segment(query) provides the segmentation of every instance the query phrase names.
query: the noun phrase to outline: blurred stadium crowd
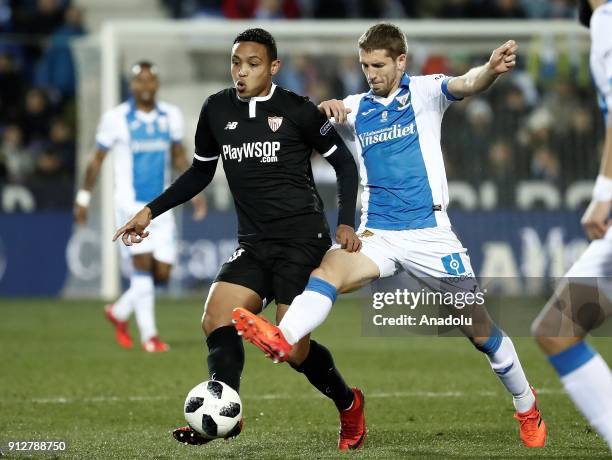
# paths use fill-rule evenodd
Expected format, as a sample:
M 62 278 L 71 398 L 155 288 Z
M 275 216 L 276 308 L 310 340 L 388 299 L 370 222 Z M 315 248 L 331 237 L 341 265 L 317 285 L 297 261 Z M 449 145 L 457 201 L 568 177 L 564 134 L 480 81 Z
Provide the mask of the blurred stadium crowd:
M 515 187 L 519 181 L 534 180 L 554 185 L 560 192 L 576 181 L 596 177 L 604 123 L 595 102 L 588 67 L 588 55 L 575 50 L 570 44 L 542 42 L 521 48 L 518 70 L 509 78 L 505 78 L 483 97 L 454 104 L 445 116 L 443 140 L 449 179 L 464 181 L 475 187 L 486 181 L 492 181 L 497 187 L 497 207 L 515 207 Z M 68 0 L 0 0 L 0 212 L 24 211 L 53 208 L 70 209 L 73 200 L 76 150 L 75 135 L 75 94 L 77 75 L 70 47 L 70 41 L 85 34 L 82 11 Z M 451 0 L 444 2 L 393 0 L 161 0 L 169 17 L 225 17 L 233 19 L 272 18 L 569 18 L 575 16 L 575 2 L 568 0 Z M 278 83 L 317 101 L 363 91 L 365 82 L 355 58 L 332 59 L 324 56 L 286 55 Z M 461 74 L 471 66 L 485 62 L 488 55 L 416 55 L 411 58 L 410 73 L 432 73 Z
M 66 0 L 1 0 L 0 8 L 0 185 L 3 189 L 1 211 L 12 211 L 18 204 L 25 210 L 71 206 L 74 185 L 75 159 L 75 105 L 74 100 L 76 84 L 75 69 L 70 47 L 70 39 L 84 34 L 81 11 Z
M 477 18 L 499 19 L 546 18 L 566 18 L 574 15 L 575 5 L 574 0 L 457 0 L 439 1 L 417 0 L 163 0 L 173 16 L 178 18 L 202 16 L 223 17 L 231 19 L 293 19 L 306 18 L 329 19 L 358 18 L 441 18 L 454 19 Z

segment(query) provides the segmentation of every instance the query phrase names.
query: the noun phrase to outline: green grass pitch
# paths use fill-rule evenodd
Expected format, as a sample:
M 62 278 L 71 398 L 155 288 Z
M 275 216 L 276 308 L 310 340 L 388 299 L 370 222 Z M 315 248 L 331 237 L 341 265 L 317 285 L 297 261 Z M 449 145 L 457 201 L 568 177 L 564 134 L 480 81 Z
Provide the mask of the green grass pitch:
M 68 451 L 57 458 L 347 458 L 475 458 L 550 457 L 605 458 L 609 453 L 604 443 L 590 429 L 563 392 L 558 378 L 529 337 L 514 340 L 530 381 L 540 390 L 540 405 L 549 428 L 549 442 L 545 449 L 527 450 L 520 445 L 511 400 L 493 374 L 484 357 L 464 339 L 423 337 L 393 338 L 361 337 L 361 308 L 349 300 L 339 301 L 328 321 L 315 333 L 315 338 L 332 350 L 337 364 L 349 384 L 360 386 L 365 392 L 369 433 L 364 450 L 342 455 L 336 450 L 338 419 L 334 405 L 311 388 L 306 379 L 286 365 L 274 365 L 248 343 L 241 392 L 244 407 L 245 431 L 234 441 L 217 441 L 198 447 L 180 445 L 170 437 L 171 428 L 183 424 L 182 405 L 188 390 L 207 377 L 204 355 L 205 347 L 200 329 L 201 300 L 160 301 L 157 310 L 161 336 L 172 345 L 171 353 L 150 355 L 137 348 L 125 351 L 115 344 L 112 330 L 103 318 L 101 301 L 1 300 L 0 305 L 0 444 L 12 440 L 68 440 Z M 607 361 L 612 362 L 612 338 L 592 340 Z

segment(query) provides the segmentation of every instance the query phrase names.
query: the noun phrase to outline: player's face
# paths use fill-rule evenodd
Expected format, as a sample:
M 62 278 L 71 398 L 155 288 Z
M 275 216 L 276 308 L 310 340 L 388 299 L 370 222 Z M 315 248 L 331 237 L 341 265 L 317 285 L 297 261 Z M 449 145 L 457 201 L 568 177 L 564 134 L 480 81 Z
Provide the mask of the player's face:
M 359 51 L 359 59 L 362 69 L 370 87 L 377 96 L 387 97 L 393 91 L 398 87 L 405 69 L 406 59 L 406 55 L 403 54 L 394 59 L 390 56 L 386 50 L 374 50 L 368 51 L 361 49 Z
M 280 66 L 280 60 L 271 61 L 268 55 L 267 48 L 262 44 L 254 42 L 239 42 L 234 45 L 232 49 L 231 62 L 231 74 L 237 92 L 240 97 L 245 98 L 264 96 L 268 94 L 272 81 L 272 76 L 276 74 Z
M 154 102 L 156 93 L 159 86 L 159 82 L 157 76 L 152 73 L 150 69 L 145 67 L 137 75 L 132 78 L 130 85 L 131 92 L 137 103 L 144 104 L 150 104 Z

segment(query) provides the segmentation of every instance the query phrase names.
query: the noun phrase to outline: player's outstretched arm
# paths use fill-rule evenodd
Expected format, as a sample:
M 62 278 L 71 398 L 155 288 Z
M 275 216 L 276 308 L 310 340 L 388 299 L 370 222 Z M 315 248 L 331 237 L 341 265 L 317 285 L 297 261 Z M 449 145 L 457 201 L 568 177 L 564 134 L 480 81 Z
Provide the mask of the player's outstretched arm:
M 91 192 L 100 173 L 101 168 L 106 155 L 106 150 L 97 149 L 93 157 L 89 162 L 86 169 L 83 187 L 78 191 L 75 199 L 74 214 L 74 219 L 77 224 L 85 224 L 87 220 L 88 209 L 91 198 Z
M 609 216 L 611 211 L 612 189 L 612 117 L 609 117 L 604 144 L 604 151 L 602 157 L 600 170 L 593 193 L 592 200 L 584 214 L 581 221 L 587 235 L 592 240 L 602 238 L 606 233 L 611 224 Z
M 217 158 L 210 161 L 204 161 L 194 158 L 193 164 L 169 187 L 160 195 L 152 201 L 146 205 L 150 210 L 152 215 L 152 219 L 177 206 L 193 198 L 205 188 L 213 179 L 215 173 L 217 162 Z
M 486 64 L 470 69 L 466 74 L 450 79 L 448 85 L 448 89 L 451 94 L 458 98 L 469 97 L 487 90 L 499 76 L 513 69 L 516 64 L 516 54 L 518 46 L 514 40 L 510 40 L 505 43 L 493 51 L 489 60 Z
M 135 243 L 139 243 L 150 234 L 146 230 L 152 219 L 151 209 L 146 206 L 142 209 L 124 225 L 118 229 L 113 237 L 113 241 L 116 241 L 120 236 L 125 246 L 130 246 Z

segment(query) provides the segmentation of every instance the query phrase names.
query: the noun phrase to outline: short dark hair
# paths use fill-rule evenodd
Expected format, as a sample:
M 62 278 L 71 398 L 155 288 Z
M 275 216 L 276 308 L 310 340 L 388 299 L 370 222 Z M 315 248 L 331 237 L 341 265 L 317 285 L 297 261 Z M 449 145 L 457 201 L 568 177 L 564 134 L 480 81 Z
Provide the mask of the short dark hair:
M 578 0 L 578 18 L 580 23 L 586 27 L 590 29 L 590 20 L 593 13 L 589 0 Z
M 158 68 L 153 62 L 146 60 L 142 60 L 133 64 L 130 70 L 132 78 L 136 77 L 144 69 L 148 69 L 154 76 L 158 76 Z
M 359 38 L 358 43 L 359 48 L 368 52 L 380 49 L 386 50 L 392 59 L 396 59 L 399 55 L 407 53 L 407 44 L 405 36 L 401 29 L 394 24 L 386 23 L 380 23 L 371 27 Z
M 234 44 L 241 42 L 255 42 L 263 45 L 266 47 L 268 55 L 272 61 L 277 60 L 277 48 L 275 38 L 267 31 L 260 28 L 251 28 L 240 33 L 234 40 Z

